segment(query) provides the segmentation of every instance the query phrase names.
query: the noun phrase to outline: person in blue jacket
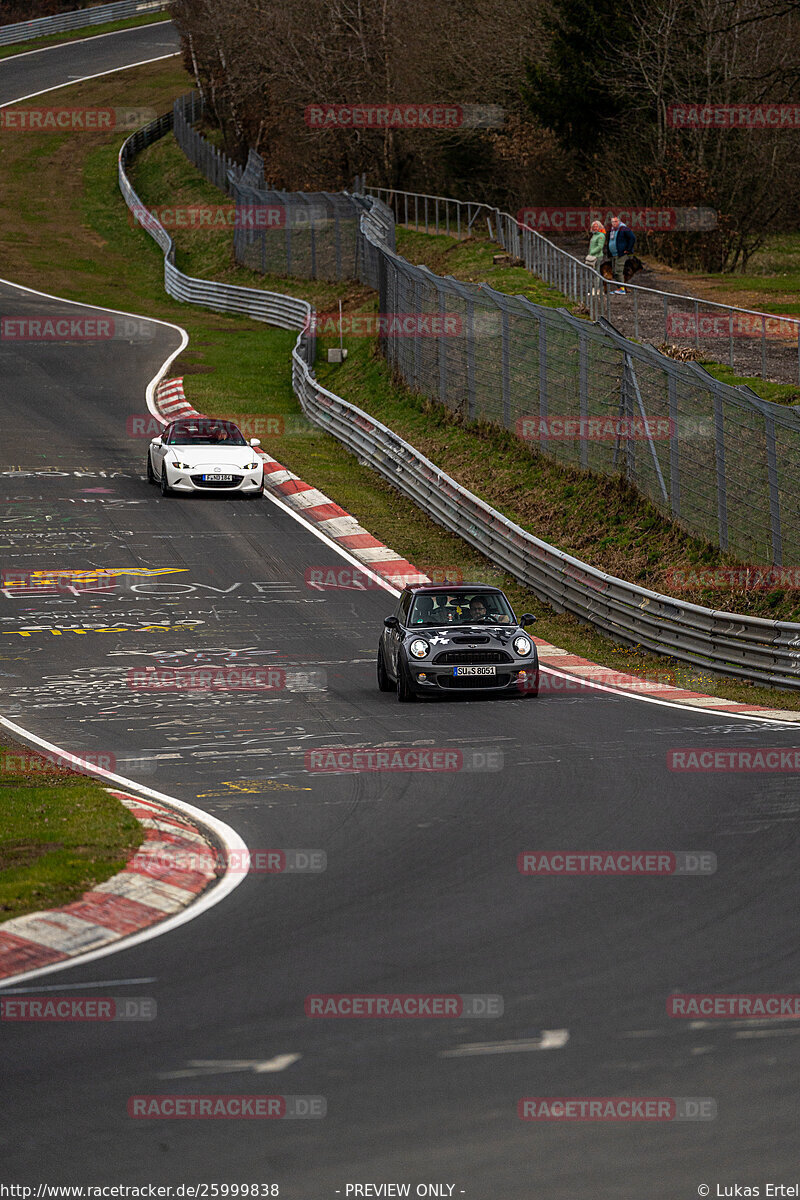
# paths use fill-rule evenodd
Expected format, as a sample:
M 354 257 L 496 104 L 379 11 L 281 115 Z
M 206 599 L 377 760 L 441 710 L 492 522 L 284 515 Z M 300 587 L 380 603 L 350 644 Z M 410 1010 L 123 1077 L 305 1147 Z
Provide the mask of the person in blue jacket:
M 628 257 L 633 253 L 636 241 L 635 235 L 631 229 L 617 217 L 612 217 L 608 239 L 608 251 L 611 257 L 614 279 L 621 285 L 615 290 L 615 294 L 625 294 L 625 288 L 621 286 L 624 281 L 624 267 Z

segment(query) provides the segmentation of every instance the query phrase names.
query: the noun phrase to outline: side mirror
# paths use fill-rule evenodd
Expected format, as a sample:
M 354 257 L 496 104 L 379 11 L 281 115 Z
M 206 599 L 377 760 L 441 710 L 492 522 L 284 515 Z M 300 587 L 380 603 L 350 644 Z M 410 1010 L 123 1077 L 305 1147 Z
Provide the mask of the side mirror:
M 400 623 L 398 618 L 394 615 L 384 618 L 384 626 L 388 629 L 395 629 L 399 627 Z
M 537 621 L 537 617 L 535 615 L 528 613 L 526 613 L 521 616 L 519 623 L 523 627 L 534 623 Z
M 149 444 L 153 447 L 159 446 L 163 444 L 163 440 L 161 436 L 160 436 L 150 441 L 152 442 Z
M 261 444 L 261 440 L 258 438 L 252 438 L 249 442 L 250 446 L 255 447 L 259 447 Z

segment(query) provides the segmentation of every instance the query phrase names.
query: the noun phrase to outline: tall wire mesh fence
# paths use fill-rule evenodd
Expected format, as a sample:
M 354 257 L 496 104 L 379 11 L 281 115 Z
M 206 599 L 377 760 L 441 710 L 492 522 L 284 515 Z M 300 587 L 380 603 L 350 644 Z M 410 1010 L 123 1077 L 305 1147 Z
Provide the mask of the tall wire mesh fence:
M 680 363 L 623 336 L 604 318 L 591 321 L 477 284 L 439 277 L 424 266 L 414 266 L 394 251 L 394 215 L 383 202 L 366 195 L 285 193 L 259 186 L 259 164 L 251 156 L 247 176 L 227 175 L 237 205 L 283 208 L 283 225 L 260 231 L 236 226 L 236 260 L 257 271 L 326 279 L 357 278 L 378 292 L 380 347 L 389 364 L 411 388 L 472 421 L 485 420 L 510 431 L 531 448 L 568 467 L 621 476 L 689 532 L 755 564 L 800 565 L 800 420 L 794 410 L 764 401 L 748 390 L 720 383 L 695 363 Z

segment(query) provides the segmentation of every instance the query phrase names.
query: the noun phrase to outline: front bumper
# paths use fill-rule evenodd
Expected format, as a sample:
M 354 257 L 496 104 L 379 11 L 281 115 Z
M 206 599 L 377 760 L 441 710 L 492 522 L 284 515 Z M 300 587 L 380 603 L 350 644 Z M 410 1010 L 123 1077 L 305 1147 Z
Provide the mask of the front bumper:
M 494 675 L 455 675 L 455 666 L 422 661 L 409 661 L 409 670 L 412 686 L 420 693 L 442 693 L 473 692 L 484 693 L 517 692 L 522 693 L 538 690 L 539 674 L 538 661 L 495 664 Z
M 176 492 L 204 492 L 209 493 L 232 492 L 255 493 L 263 488 L 263 467 L 259 465 L 257 469 L 248 472 L 240 468 L 232 468 L 225 473 L 232 475 L 232 480 L 221 483 L 209 483 L 202 480 L 202 472 L 195 470 L 179 470 L 172 467 L 165 467 L 168 486 Z

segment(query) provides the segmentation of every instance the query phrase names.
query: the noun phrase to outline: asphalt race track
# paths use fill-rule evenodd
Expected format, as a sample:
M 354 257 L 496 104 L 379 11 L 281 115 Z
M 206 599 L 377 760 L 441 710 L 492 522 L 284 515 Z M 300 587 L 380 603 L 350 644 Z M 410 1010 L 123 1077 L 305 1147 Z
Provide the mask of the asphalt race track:
M 172 933 L 29 984 L 31 992 L 149 995 L 158 1001 L 157 1019 L 146 1023 L 5 1023 L 2 1029 L 1 1178 L 14 1184 L 278 1183 L 281 1197 L 322 1200 L 358 1183 L 453 1184 L 452 1195 L 479 1198 L 689 1198 L 701 1184 L 794 1182 L 797 1157 L 798 1024 L 789 1020 L 688 1022 L 666 1016 L 669 993 L 788 993 L 797 989 L 795 838 L 800 807 L 792 774 L 675 774 L 665 764 L 671 747 L 792 747 L 799 731 L 606 695 L 398 704 L 375 687 L 374 655 L 382 619 L 395 605 L 382 590 L 315 590 L 304 583 L 308 567 L 343 564 L 339 555 L 269 499 L 163 498 L 143 477 L 147 438 L 132 436 L 130 420 L 145 413 L 144 389 L 180 340 L 175 329 L 121 325 L 115 338 L 89 343 L 0 342 L 0 562 L 4 571 L 131 569 L 108 594 L 0 595 L 0 711 L 25 729 L 77 753 L 114 754 L 117 772 L 216 814 L 235 828 L 250 847 L 323 849 L 328 870 L 307 874 L 251 874 L 225 901 Z M 177 43 L 170 26 L 158 26 L 0 64 L 0 101 L 167 52 Z M 706 850 L 718 855 L 718 872 L 706 877 L 530 878 L 518 873 L 517 854 L 533 850 Z M 132 1120 L 126 1112 L 128 1097 L 176 1092 L 324 1096 L 325 1119 L 266 1121 Z M 502 994 L 503 1016 L 455 1020 L 314 1020 L 303 1011 L 309 993 L 419 993 Z M 516 1114 L 524 1097 L 709 1097 L 717 1102 L 716 1120 L 657 1123 L 525 1123 Z M 380 746 L 458 749 L 467 765 L 457 771 L 323 774 L 306 770 L 306 753 L 324 747 Z M 133 668 L 235 665 L 282 669 L 287 685 L 275 691 L 182 693 L 131 688 Z M 0 315 L 23 316 L 93 312 L 0 286 Z M 301 1056 L 279 1070 L 254 1069 L 282 1055 Z

